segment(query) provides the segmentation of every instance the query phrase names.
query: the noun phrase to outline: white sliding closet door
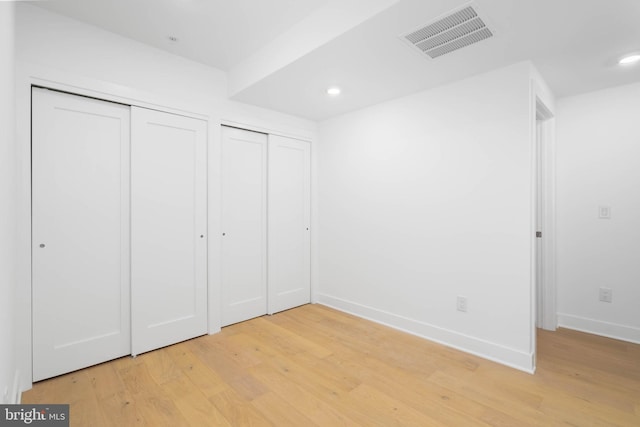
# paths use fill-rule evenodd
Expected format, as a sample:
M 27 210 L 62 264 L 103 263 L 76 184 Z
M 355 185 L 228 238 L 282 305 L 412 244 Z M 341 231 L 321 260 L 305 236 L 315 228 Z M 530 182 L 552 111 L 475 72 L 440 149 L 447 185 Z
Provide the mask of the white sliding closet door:
M 205 121 L 132 106 L 131 183 L 131 218 L 132 350 L 135 355 L 207 333 L 207 314 L 206 163 L 207 125 Z
M 260 133 L 223 126 L 222 131 L 222 310 L 222 326 L 228 325 L 263 315 L 267 313 L 267 224 L 266 220 L 267 196 L 267 135 Z
M 268 261 L 269 313 L 273 313 L 305 304 L 310 302 L 310 143 L 303 141 L 269 134 L 268 211 Z
M 34 87 L 32 109 L 32 245 L 33 379 L 37 381 L 130 354 L 129 265 L 129 107 L 111 103 Z

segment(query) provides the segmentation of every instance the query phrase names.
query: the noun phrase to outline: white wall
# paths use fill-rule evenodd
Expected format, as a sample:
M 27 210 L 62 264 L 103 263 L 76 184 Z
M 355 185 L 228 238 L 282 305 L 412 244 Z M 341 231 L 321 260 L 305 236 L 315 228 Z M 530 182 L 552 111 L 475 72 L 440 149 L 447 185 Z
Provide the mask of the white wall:
M 0 140 L 0 344 L 0 403 L 14 403 L 14 376 L 17 368 L 14 357 L 14 340 L 13 319 L 14 291 L 16 284 L 15 268 L 16 262 L 16 170 L 15 165 L 16 159 L 14 110 L 14 4 L 10 2 L 0 2 L 0 62 Z
M 529 63 L 521 63 L 443 87 L 395 100 L 322 122 L 319 128 L 318 166 L 319 170 L 319 301 L 528 371 L 533 370 L 531 281 L 532 215 L 531 175 L 532 135 L 531 67 Z M 468 313 L 456 312 L 457 295 L 468 297 Z
M 17 109 L 19 164 L 20 169 L 19 196 L 19 214 L 22 219 L 19 224 L 18 309 L 14 317 L 18 336 L 17 347 L 22 373 L 21 386 L 24 390 L 31 385 L 30 336 L 30 195 L 29 170 L 30 84 L 36 84 L 144 106 L 173 109 L 198 115 L 209 120 L 209 252 L 210 306 L 215 307 L 219 302 L 219 247 L 220 193 L 219 189 L 220 123 L 225 122 L 258 130 L 311 140 L 315 138 L 316 124 L 308 120 L 227 100 L 226 74 L 218 70 L 159 50 L 103 30 L 25 3 L 18 3 L 16 7 Z M 219 319 L 215 311 L 210 317 L 210 331 L 219 330 Z
M 562 99 L 557 102 L 557 272 L 559 325 L 585 331 L 640 343 L 640 129 L 637 124 L 640 119 L 640 84 L 633 84 Z M 613 289 L 613 302 L 599 302 L 599 287 L 607 287 Z M 599 206 L 611 206 L 611 219 L 599 219 Z

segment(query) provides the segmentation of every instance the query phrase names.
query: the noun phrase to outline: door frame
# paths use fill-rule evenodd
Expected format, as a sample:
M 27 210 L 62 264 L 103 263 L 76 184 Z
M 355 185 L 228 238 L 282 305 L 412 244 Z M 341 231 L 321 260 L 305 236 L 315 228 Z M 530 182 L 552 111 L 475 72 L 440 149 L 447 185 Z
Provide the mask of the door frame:
M 529 333 L 532 369 L 535 373 L 537 353 L 537 320 L 538 312 L 543 313 L 540 323 L 544 329 L 555 330 L 557 326 L 556 291 L 556 259 L 555 250 L 556 240 L 555 205 L 556 201 L 555 190 L 555 97 L 536 69 L 532 67 L 530 76 L 529 107 L 530 165 L 530 293 L 530 329 Z M 542 283 L 540 291 L 541 299 L 538 298 L 538 239 L 536 235 L 539 216 L 543 234 L 540 282 Z M 539 215 L 538 211 L 538 185 L 539 177 L 542 188 L 543 200 Z M 538 125 L 540 129 L 541 149 L 538 153 Z M 539 163 L 542 176 L 538 177 L 538 167 Z
M 541 274 L 541 278 L 536 277 L 536 323 L 543 329 L 553 331 L 557 330 L 557 308 L 555 243 L 556 239 L 555 215 L 555 123 L 554 114 L 540 98 L 536 96 L 536 127 L 535 133 L 537 152 L 537 163 L 539 167 L 536 171 L 537 183 L 536 188 L 542 192 L 538 202 L 542 202 L 542 206 L 536 207 L 541 216 L 539 220 L 542 230 L 541 251 L 543 256 L 537 263 L 536 267 Z
M 20 171 L 16 202 L 19 214 L 18 235 L 18 262 L 16 266 L 17 276 L 15 299 L 15 350 L 18 366 L 15 375 L 19 390 L 24 391 L 32 388 L 33 378 L 32 368 L 33 358 L 32 331 L 32 268 L 31 247 L 32 243 L 31 222 L 32 198 L 31 189 L 31 125 L 32 87 L 39 87 L 112 102 L 162 111 L 206 121 L 209 129 L 219 127 L 219 119 L 210 113 L 205 113 L 208 109 L 206 105 L 189 102 L 174 96 L 160 95 L 63 71 L 40 65 L 16 60 L 16 118 L 17 166 Z M 214 285 L 209 277 L 208 284 L 208 333 L 212 334 L 220 330 L 217 312 L 210 301 L 215 295 Z M 211 248 L 215 246 L 209 238 L 208 265 L 211 265 Z M 207 146 L 212 145 L 213 132 L 208 132 Z M 211 209 L 211 197 L 208 197 L 208 208 Z M 206 183 L 211 187 L 211 175 Z

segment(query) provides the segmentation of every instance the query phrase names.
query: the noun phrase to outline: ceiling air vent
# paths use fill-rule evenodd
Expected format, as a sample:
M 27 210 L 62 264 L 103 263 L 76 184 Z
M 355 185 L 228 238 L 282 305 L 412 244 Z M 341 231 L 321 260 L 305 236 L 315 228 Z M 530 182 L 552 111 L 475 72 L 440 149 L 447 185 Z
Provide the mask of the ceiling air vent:
M 478 42 L 489 38 L 493 36 L 492 32 L 486 25 L 472 5 L 469 5 L 461 9 L 454 11 L 419 29 L 404 35 L 400 36 L 404 41 L 408 42 L 411 46 L 428 55 L 433 59 Z

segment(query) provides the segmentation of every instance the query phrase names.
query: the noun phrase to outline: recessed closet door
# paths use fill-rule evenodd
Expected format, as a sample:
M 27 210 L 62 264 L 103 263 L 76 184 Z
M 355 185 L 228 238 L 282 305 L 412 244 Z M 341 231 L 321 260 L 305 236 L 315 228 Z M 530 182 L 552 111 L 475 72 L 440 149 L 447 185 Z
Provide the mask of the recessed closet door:
M 37 381 L 130 354 L 129 267 L 129 107 L 49 90 L 34 88 L 32 108 L 32 247 L 33 379 Z
M 268 261 L 269 313 L 273 313 L 311 302 L 310 301 L 310 143 L 285 137 L 269 135 L 268 210 Z
M 266 275 L 267 247 L 267 225 L 266 221 L 267 195 L 267 135 L 260 133 L 223 126 L 222 131 L 222 306 L 222 325 L 224 326 L 267 314 L 267 279 Z
M 132 106 L 131 183 L 131 224 L 132 340 L 132 351 L 134 355 L 207 333 L 206 161 L 207 125 L 205 121 Z

